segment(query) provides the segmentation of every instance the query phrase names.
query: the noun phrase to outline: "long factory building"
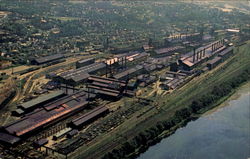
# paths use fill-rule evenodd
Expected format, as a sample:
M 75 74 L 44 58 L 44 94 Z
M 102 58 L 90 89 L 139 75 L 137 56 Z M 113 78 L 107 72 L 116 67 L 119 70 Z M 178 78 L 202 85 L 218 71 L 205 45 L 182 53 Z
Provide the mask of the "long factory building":
M 72 120 L 70 124 L 73 128 L 81 129 L 84 126 L 88 124 L 94 120 L 108 113 L 109 111 L 110 110 L 106 107 L 104 106 L 100 106 L 95 108 L 89 112 L 84 114 L 81 116 L 77 118 Z
M 209 59 L 218 54 L 227 48 L 224 44 L 224 38 L 223 40 L 219 40 L 212 43 L 206 46 L 202 47 L 201 47 L 197 49 L 192 52 L 188 53 L 181 58 L 178 62 L 179 64 L 178 69 L 183 70 L 190 71 L 198 65 Z M 175 70 L 174 68 L 172 69 L 171 67 L 171 70 Z
M 53 55 L 47 56 L 38 58 L 31 60 L 31 64 L 39 65 L 48 63 L 58 60 L 62 59 L 65 57 L 61 54 L 55 54 Z
M 58 91 L 56 91 L 48 94 L 42 95 L 38 97 L 27 102 L 22 103 L 17 106 L 18 109 L 12 113 L 18 116 L 23 115 L 25 113 L 27 113 L 36 109 L 52 101 L 60 98 L 66 95 L 64 92 L 65 91 L 60 90 Z
M 113 97 L 118 98 L 122 96 L 124 92 L 127 85 L 128 84 L 124 81 L 111 78 L 107 78 L 96 76 L 90 76 L 88 79 L 88 83 L 87 87 L 91 93 L 94 93 L 98 95 L 101 95 L 102 98 L 107 97 Z
M 66 96 L 56 100 L 44 105 L 43 107 L 36 110 L 31 113 L 28 114 L 24 117 L 12 123 L 1 128 L 2 133 L 7 134 L 11 139 L 11 135 L 13 139 L 9 141 L 18 141 L 48 126 L 66 118 L 85 108 L 87 106 L 88 102 L 88 96 L 86 92 L 84 91 L 79 91 L 71 95 Z M 9 142 L 0 138 L 0 142 L 2 142 L 10 144 L 15 144 L 15 142 Z M 94 96 L 93 93 L 92 96 Z
M 92 63 L 92 64 L 72 70 L 65 72 L 64 72 L 56 77 L 56 81 L 57 80 L 63 83 L 71 85 L 76 85 L 82 82 L 84 82 L 88 79 L 91 74 L 95 74 L 99 72 L 106 72 L 104 71 L 106 68 L 106 64 L 104 63 Z

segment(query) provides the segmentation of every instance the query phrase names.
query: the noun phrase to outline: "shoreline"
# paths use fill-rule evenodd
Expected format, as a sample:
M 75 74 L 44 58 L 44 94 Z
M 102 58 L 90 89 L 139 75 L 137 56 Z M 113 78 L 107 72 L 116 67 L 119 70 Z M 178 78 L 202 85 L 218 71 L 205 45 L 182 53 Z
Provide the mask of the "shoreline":
M 246 91 L 246 89 L 244 92 L 240 90 L 246 88 L 246 87 L 250 88 L 250 81 L 247 82 L 242 84 L 242 86 L 241 86 L 236 89 L 235 89 L 233 94 L 228 96 L 228 98 L 227 98 L 220 104 L 202 114 L 201 117 L 204 117 L 213 113 L 217 111 L 222 108 L 224 108 L 228 106 L 229 106 L 229 102 L 235 100 L 237 100 L 242 94 L 246 93 L 250 93 L 250 91 Z
M 249 81 L 243 83 L 238 87 L 232 91 L 233 92 L 223 98 L 222 96 L 222 100 L 220 99 L 219 98 L 219 102 L 209 108 L 207 108 L 204 112 L 199 115 L 195 115 L 190 117 L 190 118 L 185 119 L 178 124 L 174 126 L 168 130 L 163 131 L 157 138 L 146 146 L 147 147 L 141 146 L 142 150 L 140 152 L 140 148 L 135 152 L 129 155 L 130 157 L 127 158 L 129 158 L 131 157 L 131 159 L 137 159 L 141 154 L 146 152 L 149 148 L 161 142 L 162 140 L 167 138 L 174 134 L 177 130 L 186 126 L 189 122 L 194 121 L 202 117 L 204 117 L 213 113 L 224 107 L 229 106 L 229 103 L 230 101 L 238 99 L 241 95 L 242 93 L 237 91 L 239 91 L 245 87 L 250 87 L 250 80 L 247 80 Z

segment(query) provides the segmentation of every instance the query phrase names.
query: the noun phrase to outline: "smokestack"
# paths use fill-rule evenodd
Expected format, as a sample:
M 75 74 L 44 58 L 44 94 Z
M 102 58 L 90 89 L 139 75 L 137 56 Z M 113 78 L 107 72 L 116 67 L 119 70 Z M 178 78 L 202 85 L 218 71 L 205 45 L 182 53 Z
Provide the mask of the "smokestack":
M 198 62 L 199 58 L 199 52 L 196 53 L 197 58 L 196 58 Z
M 195 61 L 195 49 L 194 47 L 193 59 L 193 64 Z

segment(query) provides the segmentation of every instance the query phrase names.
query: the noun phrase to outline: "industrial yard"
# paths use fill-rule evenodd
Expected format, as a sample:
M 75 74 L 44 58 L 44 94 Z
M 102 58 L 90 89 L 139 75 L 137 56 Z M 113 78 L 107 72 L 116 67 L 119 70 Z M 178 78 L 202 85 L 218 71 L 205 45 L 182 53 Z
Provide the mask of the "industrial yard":
M 145 138 L 145 145 L 149 146 L 148 142 L 154 142 L 152 135 L 159 139 L 172 133 L 182 121 L 175 120 L 176 112 L 181 111 L 191 105 L 195 100 L 212 91 L 210 89 L 238 76 L 245 75 L 249 68 L 250 33 L 248 29 L 243 29 L 232 24 L 232 30 L 218 27 L 218 31 L 211 27 L 204 29 L 185 28 L 174 26 L 175 30 L 171 34 L 161 37 L 161 31 L 156 31 L 159 37 L 152 39 L 150 35 L 148 40 L 135 38 L 123 43 L 124 48 L 120 49 L 118 37 L 107 38 L 102 47 L 96 47 L 103 44 L 91 46 L 94 42 L 87 42 L 79 37 L 75 39 L 65 38 L 65 45 L 58 46 L 61 41 L 57 44 L 57 50 L 51 46 L 45 54 L 36 49 L 29 57 L 19 54 L 17 59 L 13 54 L 0 56 L 6 61 L 0 70 L 0 112 L 1 116 L 0 123 L 0 157 L 7 158 L 84 158 L 88 159 L 107 158 L 133 158 L 141 152 L 139 142 L 144 143 L 142 132 L 150 133 Z M 193 112 L 189 112 L 187 116 L 197 117 L 209 108 L 192 108 Z M 134 147 L 133 151 L 127 148 L 125 153 L 121 153 L 125 144 Z M 65 22 L 77 20 L 64 17 L 56 20 Z M 37 47 L 40 39 L 35 40 L 33 33 L 32 43 Z M 61 35 L 60 30 L 53 28 L 51 33 Z M 171 124 L 162 126 L 162 122 L 174 119 Z M 25 63 L 18 61 L 22 56 L 26 59 Z M 162 133 L 150 135 L 158 129 Z M 10 43 L 6 43 L 4 38 L 4 47 L 7 48 Z M 128 38 L 126 34 L 121 33 L 122 38 Z M 137 44 L 133 47 L 128 47 L 132 42 Z M 69 9 L 73 6 L 74 2 L 70 2 Z M 46 19 L 41 19 L 42 23 L 47 23 Z M 77 41 L 72 47 L 72 39 Z M 186 7 L 193 8 L 187 2 Z M 95 42 L 101 40 L 98 36 Z M 26 51 L 31 48 L 23 47 Z M 115 8 L 119 4 L 114 3 Z M 180 115 L 186 116 L 185 112 Z M 230 24 L 227 20 L 223 22 Z M 88 40 L 93 40 L 88 36 Z

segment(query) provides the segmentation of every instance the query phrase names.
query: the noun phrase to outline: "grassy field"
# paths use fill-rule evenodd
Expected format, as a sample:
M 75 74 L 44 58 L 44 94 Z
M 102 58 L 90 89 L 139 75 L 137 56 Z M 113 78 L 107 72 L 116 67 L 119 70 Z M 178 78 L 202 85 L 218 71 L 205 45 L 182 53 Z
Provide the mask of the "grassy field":
M 245 69 L 249 67 L 250 63 L 250 41 L 247 44 L 235 49 L 234 56 L 230 58 L 225 62 L 221 64 L 215 69 L 200 76 L 195 78 L 186 85 L 170 94 L 165 95 L 161 96 L 151 97 L 160 109 L 153 109 L 149 111 L 143 115 L 139 117 L 138 116 L 141 112 L 145 111 L 146 108 L 134 113 L 133 117 L 127 120 L 121 125 L 110 132 L 106 134 L 102 135 L 98 137 L 89 144 L 81 147 L 73 153 L 70 157 L 75 158 L 100 158 L 105 152 L 110 151 L 114 148 L 119 147 L 123 143 L 127 141 L 135 136 L 139 133 L 150 127 L 155 125 L 159 121 L 167 120 L 172 117 L 176 111 L 187 106 L 195 99 L 205 94 L 213 88 L 213 86 L 217 85 L 230 79 L 236 77 Z

